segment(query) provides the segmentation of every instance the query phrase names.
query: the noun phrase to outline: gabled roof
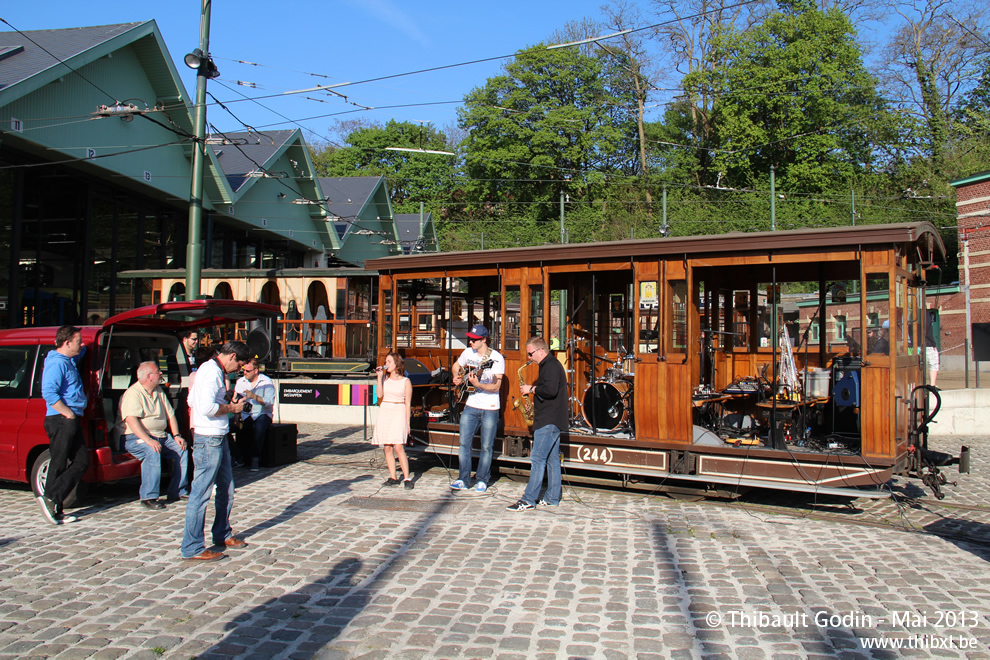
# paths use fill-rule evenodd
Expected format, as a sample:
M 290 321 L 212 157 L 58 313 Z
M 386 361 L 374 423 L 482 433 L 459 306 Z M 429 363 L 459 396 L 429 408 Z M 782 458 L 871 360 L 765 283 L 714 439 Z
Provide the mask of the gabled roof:
M 432 213 L 426 213 L 422 220 L 422 227 L 420 226 L 421 220 L 419 213 L 413 214 L 395 214 L 395 221 L 398 234 L 398 239 L 403 248 L 403 252 L 407 254 L 414 251 L 427 252 L 433 252 L 437 251 L 435 236 L 432 223 Z M 416 250 L 418 244 L 420 249 Z
M 0 90 L 22 82 L 44 71 L 54 68 L 53 75 L 60 76 L 71 73 L 70 69 L 58 60 L 66 61 L 138 26 L 143 23 L 126 23 L 109 25 L 63 29 L 26 31 L 22 33 L 12 31 L 0 32 Z
M 293 130 L 278 130 L 261 133 L 249 132 L 225 133 L 227 140 L 223 144 L 211 143 L 210 146 L 232 189 L 236 194 L 251 178 L 248 173 L 260 171 L 273 157 L 278 156 L 297 131 Z M 285 173 L 288 179 L 294 178 L 294 173 Z
M 381 176 L 371 176 L 369 177 L 356 177 L 322 178 L 318 179 L 325 198 L 328 198 L 327 207 L 330 212 L 343 219 L 351 219 L 357 217 L 362 209 L 367 204 L 382 180 Z
M 384 185 L 384 179 L 379 175 L 369 177 L 346 177 L 330 178 L 320 177 L 319 182 L 323 195 L 327 200 L 326 207 L 329 213 L 340 219 L 334 221 L 334 225 L 340 238 L 344 237 L 354 220 L 358 218 L 367 204 L 372 201 L 372 197 L 379 186 Z

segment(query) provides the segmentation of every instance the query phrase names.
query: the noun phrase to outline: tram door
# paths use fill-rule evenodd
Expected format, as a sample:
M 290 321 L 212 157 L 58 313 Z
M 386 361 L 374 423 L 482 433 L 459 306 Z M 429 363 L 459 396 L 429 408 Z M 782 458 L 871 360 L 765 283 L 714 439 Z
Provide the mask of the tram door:
M 655 399 L 642 401 L 645 407 L 655 412 L 652 420 L 639 418 L 642 425 L 640 437 L 653 437 L 668 442 L 676 442 L 688 445 L 693 442 L 692 375 L 698 361 L 690 359 L 693 346 L 689 333 L 693 325 L 690 321 L 692 317 L 697 317 L 697 310 L 690 300 L 688 274 L 682 261 L 670 261 L 663 264 L 663 277 L 658 285 L 660 314 L 658 350 L 654 382 L 644 389 L 655 393 Z M 651 371 L 643 369 L 644 376 Z M 657 430 L 647 429 L 647 424 Z

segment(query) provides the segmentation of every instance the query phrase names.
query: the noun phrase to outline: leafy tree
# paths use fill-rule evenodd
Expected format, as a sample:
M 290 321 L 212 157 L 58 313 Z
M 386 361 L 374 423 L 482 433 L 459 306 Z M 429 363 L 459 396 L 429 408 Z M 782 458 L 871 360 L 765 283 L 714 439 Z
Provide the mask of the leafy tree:
M 459 124 L 469 133 L 462 144 L 467 180 L 465 187 L 466 198 L 476 209 L 489 205 L 507 205 L 509 216 L 541 221 L 557 221 L 559 193 L 564 192 L 573 200 L 592 205 L 607 194 L 607 182 L 612 174 L 633 171 L 635 125 L 628 111 L 635 105 L 632 95 L 616 75 L 616 58 L 603 59 L 584 55 L 575 48 L 548 49 L 541 45 L 522 51 L 506 66 L 503 74 L 490 78 L 484 86 L 470 91 L 459 113 Z
M 980 55 L 989 52 L 987 42 L 979 35 L 987 30 L 987 12 L 984 3 L 971 0 L 897 0 L 884 3 L 889 13 L 901 23 L 884 50 L 884 62 L 881 69 L 891 94 L 916 121 L 915 133 L 917 152 L 931 159 L 936 170 L 942 167 L 950 137 L 950 115 L 958 96 L 972 86 L 980 71 Z
M 429 210 L 437 212 L 449 195 L 454 176 L 455 158 L 444 155 L 389 150 L 388 147 L 442 151 L 448 150 L 446 136 L 431 125 L 390 120 L 386 125 L 357 126 L 346 137 L 347 146 L 338 148 L 328 146 L 314 155 L 314 164 L 320 177 L 336 177 L 380 175 L 386 177 L 392 200 L 393 210 L 398 213 L 412 213 L 419 211 L 419 201 L 424 202 Z
M 714 40 L 712 57 L 723 64 L 712 70 L 700 70 L 685 76 L 684 87 L 690 90 L 703 90 L 715 97 L 711 112 L 711 146 L 717 148 L 713 170 L 737 187 L 765 181 L 772 165 L 785 187 L 806 192 L 828 191 L 836 181 L 846 181 L 857 172 L 868 171 L 874 164 L 873 144 L 892 135 L 883 102 L 875 90 L 875 81 L 862 64 L 862 55 L 847 17 L 835 8 L 825 13 L 800 0 L 782 6 L 782 11 L 768 15 L 762 24 L 745 32 L 731 29 Z

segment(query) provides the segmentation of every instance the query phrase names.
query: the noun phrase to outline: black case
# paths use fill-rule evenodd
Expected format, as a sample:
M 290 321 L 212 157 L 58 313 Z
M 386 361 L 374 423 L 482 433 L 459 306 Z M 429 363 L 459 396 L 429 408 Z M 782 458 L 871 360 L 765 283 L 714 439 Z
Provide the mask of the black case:
M 297 461 L 297 426 L 293 424 L 273 424 L 268 431 L 267 436 L 260 459 L 261 466 L 272 467 L 293 463 Z

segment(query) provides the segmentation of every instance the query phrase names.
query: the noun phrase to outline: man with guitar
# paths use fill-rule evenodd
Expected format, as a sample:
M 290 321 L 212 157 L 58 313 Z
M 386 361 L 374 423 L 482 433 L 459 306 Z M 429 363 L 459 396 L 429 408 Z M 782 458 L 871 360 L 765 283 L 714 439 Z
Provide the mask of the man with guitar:
M 489 483 L 494 441 L 496 435 L 500 405 L 500 388 L 505 369 L 504 357 L 489 346 L 489 331 L 484 325 L 476 324 L 466 334 L 469 344 L 452 367 L 453 383 L 459 394 L 468 394 L 464 409 L 460 416 L 459 451 L 459 478 L 449 485 L 452 490 L 466 490 L 471 486 L 472 446 L 475 433 L 480 426 L 481 453 L 476 473 L 474 490 L 480 493 L 486 491 Z

